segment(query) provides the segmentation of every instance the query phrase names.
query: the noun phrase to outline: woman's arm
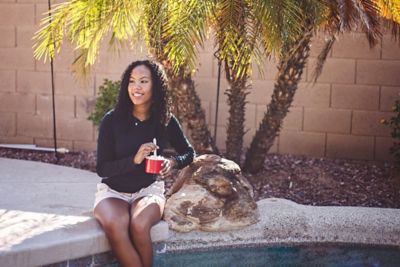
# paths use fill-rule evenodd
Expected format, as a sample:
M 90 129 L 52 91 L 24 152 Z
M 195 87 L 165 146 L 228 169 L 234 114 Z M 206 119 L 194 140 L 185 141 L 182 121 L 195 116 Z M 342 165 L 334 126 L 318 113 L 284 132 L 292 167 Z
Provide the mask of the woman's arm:
M 173 116 L 172 116 L 169 123 L 167 127 L 169 139 L 169 141 L 172 146 L 176 151 L 178 155 L 173 157 L 177 164 L 176 168 L 182 168 L 188 165 L 192 162 L 195 157 L 195 152 L 188 140 L 183 133 L 182 129 L 177 119 Z
M 140 165 L 134 164 L 134 155 L 124 158 L 120 159 L 116 159 L 115 154 L 115 137 L 113 133 L 113 116 L 112 112 L 108 112 L 104 117 L 100 125 L 97 146 L 97 161 L 96 168 L 97 174 L 101 177 L 109 177 L 124 174 L 136 169 Z

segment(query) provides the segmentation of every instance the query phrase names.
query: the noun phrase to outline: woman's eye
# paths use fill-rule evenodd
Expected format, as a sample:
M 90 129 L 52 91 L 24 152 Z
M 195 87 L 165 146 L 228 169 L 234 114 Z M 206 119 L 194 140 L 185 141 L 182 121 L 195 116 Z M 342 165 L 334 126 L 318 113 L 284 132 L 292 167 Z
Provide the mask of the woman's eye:
M 137 81 L 133 80 L 131 80 L 130 79 L 129 84 L 141 83 L 139 84 L 146 84 L 150 81 L 148 80 L 141 80 Z

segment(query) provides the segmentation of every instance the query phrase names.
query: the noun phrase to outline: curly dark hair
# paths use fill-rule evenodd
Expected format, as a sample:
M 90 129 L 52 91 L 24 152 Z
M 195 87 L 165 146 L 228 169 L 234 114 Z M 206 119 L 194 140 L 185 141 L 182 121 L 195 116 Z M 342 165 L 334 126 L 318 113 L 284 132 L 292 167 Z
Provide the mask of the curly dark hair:
M 132 71 L 135 67 L 142 65 L 146 66 L 151 72 L 152 86 L 152 97 L 151 116 L 153 117 L 163 125 L 167 125 L 171 116 L 171 112 L 170 101 L 168 93 L 168 83 L 166 75 L 164 70 L 161 65 L 153 61 L 147 60 L 139 60 L 133 62 L 127 67 L 122 76 L 118 99 L 115 109 L 115 113 L 122 117 L 129 116 L 132 114 L 133 107 L 133 103 L 130 99 L 128 89 L 130 78 Z

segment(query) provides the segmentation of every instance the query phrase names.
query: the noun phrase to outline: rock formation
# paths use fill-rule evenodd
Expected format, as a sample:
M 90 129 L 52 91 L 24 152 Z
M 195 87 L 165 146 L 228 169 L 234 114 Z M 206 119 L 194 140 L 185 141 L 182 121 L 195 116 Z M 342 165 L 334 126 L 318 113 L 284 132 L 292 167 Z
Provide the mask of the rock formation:
M 166 204 L 164 214 L 164 218 L 168 223 L 171 229 L 182 232 L 187 232 L 192 230 L 215 231 L 223 231 L 237 229 L 257 222 L 259 217 L 256 203 L 253 199 L 253 191 L 251 186 L 247 180 L 242 174 L 239 166 L 232 161 L 220 157 L 216 155 L 203 155 L 196 158 L 192 164 L 181 170 L 176 181 L 167 195 L 171 195 Z

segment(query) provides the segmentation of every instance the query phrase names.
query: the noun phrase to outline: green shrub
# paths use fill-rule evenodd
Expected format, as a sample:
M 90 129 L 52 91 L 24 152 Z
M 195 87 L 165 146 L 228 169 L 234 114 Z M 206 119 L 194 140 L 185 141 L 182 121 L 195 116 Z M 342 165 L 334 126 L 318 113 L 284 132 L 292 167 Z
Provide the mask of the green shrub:
M 95 108 L 88 118 L 90 120 L 97 126 L 100 124 L 101 120 L 105 114 L 109 111 L 114 108 L 117 102 L 118 94 L 120 86 L 120 81 L 113 81 L 105 79 L 103 84 L 99 88 L 99 92 L 96 101 Z
M 400 165 L 400 100 L 396 100 L 394 105 L 393 110 L 396 114 L 391 118 L 387 120 L 382 120 L 382 123 L 392 128 L 391 136 L 394 138 L 394 142 L 392 147 L 390 148 L 390 152 L 394 157 L 398 164 Z

